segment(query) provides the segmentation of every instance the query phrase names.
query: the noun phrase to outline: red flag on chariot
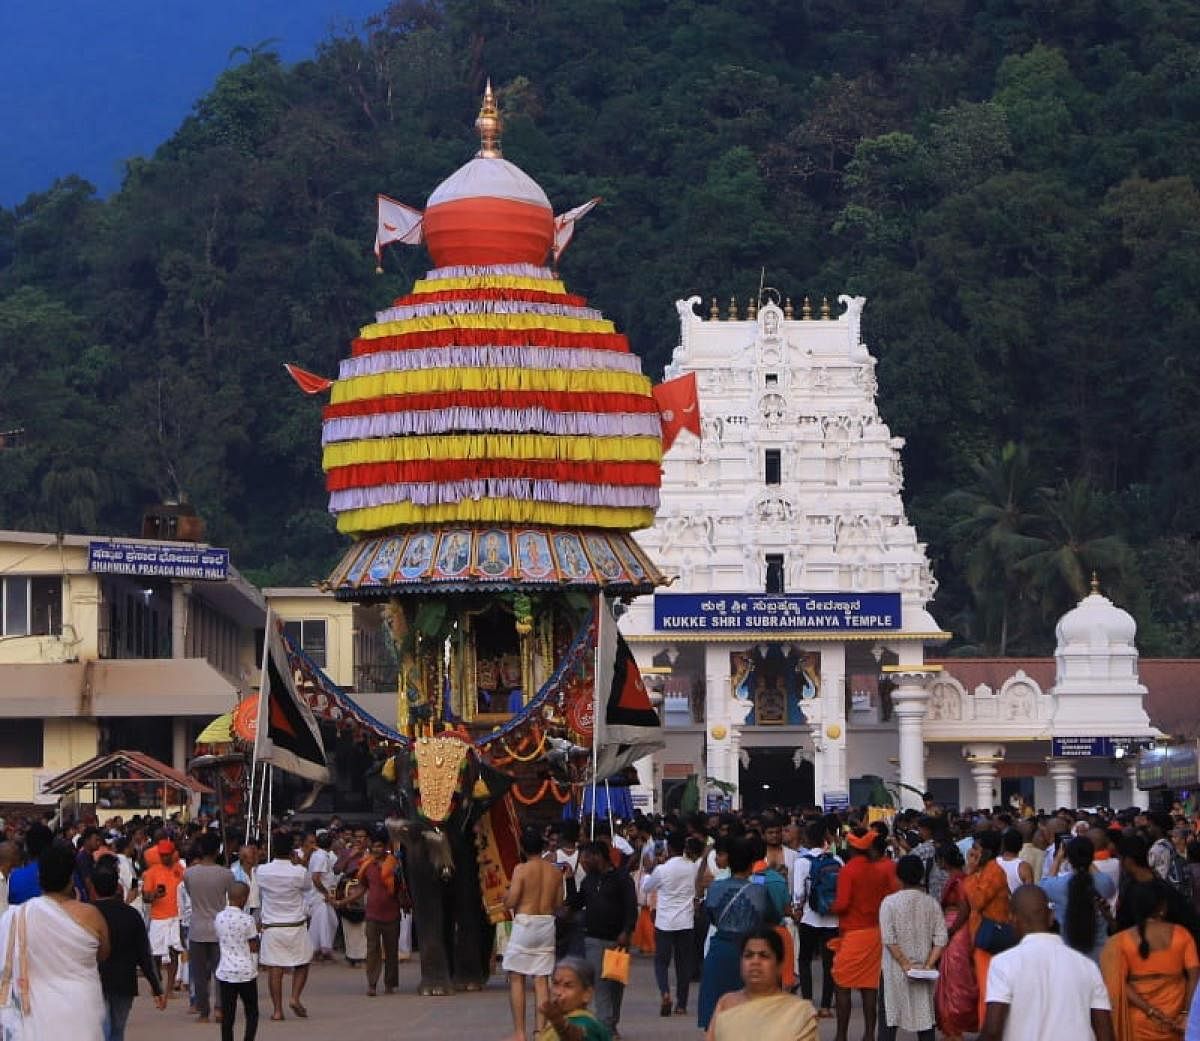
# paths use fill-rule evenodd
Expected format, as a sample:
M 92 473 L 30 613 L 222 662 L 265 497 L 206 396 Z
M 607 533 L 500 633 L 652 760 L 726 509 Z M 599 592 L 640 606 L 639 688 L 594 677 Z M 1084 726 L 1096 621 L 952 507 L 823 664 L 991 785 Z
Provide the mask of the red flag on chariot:
M 333 380 L 320 376 L 293 364 L 284 363 L 284 368 L 303 392 L 310 395 L 316 394 L 331 388 Z

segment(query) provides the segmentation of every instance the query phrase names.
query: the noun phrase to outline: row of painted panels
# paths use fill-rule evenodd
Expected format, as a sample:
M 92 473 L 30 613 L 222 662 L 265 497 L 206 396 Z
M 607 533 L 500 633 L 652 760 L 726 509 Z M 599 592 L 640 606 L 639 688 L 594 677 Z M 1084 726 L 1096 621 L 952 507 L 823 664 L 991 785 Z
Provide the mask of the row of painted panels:
M 436 582 L 496 581 L 606 585 L 644 585 L 660 576 L 628 534 L 574 530 L 494 527 L 481 529 L 460 528 L 428 529 L 364 540 L 350 549 L 328 582 L 333 589 L 367 588 Z

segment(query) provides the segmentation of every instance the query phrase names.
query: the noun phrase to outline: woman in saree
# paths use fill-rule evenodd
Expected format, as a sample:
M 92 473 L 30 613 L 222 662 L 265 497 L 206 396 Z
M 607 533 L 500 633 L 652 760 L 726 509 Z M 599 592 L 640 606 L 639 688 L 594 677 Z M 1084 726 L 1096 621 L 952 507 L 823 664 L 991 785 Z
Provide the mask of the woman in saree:
M 751 932 L 743 938 L 740 951 L 740 968 L 744 988 L 724 994 L 716 1006 L 705 1041 L 744 1041 L 751 1038 L 760 1041 L 817 1041 L 818 1020 L 811 1002 L 782 991 L 784 945 L 776 929 L 765 927 Z
M 966 875 L 961 853 L 952 841 L 937 847 L 937 864 L 946 874 L 946 883 L 942 890 L 942 913 L 946 918 L 946 930 L 951 939 L 942 953 L 941 973 L 934 988 L 934 1009 L 938 1029 L 951 1041 L 961 1041 L 962 1034 L 975 1034 L 979 1027 L 979 989 L 974 978 L 974 946 L 971 940 L 971 907 L 967 902 Z
M 42 894 L 7 912 L 0 921 L 0 978 L 15 997 L 19 994 L 24 1011 L 21 1036 L 24 1041 L 58 1041 L 69 1036 L 73 1041 L 103 1041 L 106 1007 L 97 965 L 109 956 L 110 942 L 107 923 L 96 907 L 75 900 L 73 881 L 76 851 L 70 844 L 58 839 L 39 857 L 38 876 Z
M 1190 1004 L 1200 971 L 1200 962 L 1192 936 L 1182 927 L 1166 921 L 1167 904 L 1162 885 L 1158 882 L 1136 883 L 1127 893 L 1136 924 L 1111 936 L 1101 956 L 1101 968 L 1111 1001 L 1114 1030 L 1117 1041 L 1177 1041 L 1184 1034 Z
M 611 1034 L 608 1028 L 595 1017 L 588 1008 L 594 994 L 595 974 L 593 967 L 583 959 L 569 957 L 562 960 L 555 966 L 550 985 L 550 999 L 539 1008 L 547 1024 L 538 1035 L 537 1041 L 611 1041 Z
M 703 965 L 698 1007 L 698 1024 L 703 1031 L 707 1029 L 719 998 L 740 986 L 740 945 L 745 936 L 765 925 L 774 925 L 782 920 L 783 904 L 768 884 L 754 884 L 751 878 L 758 851 L 749 838 L 743 837 L 731 842 L 729 852 L 730 878 L 712 883 L 706 894 L 705 909 L 715 928 Z
M 964 889 L 970 911 L 969 927 L 973 945 L 972 957 L 979 996 L 977 1007 L 977 1022 L 982 1024 L 985 1013 L 987 976 L 992 954 L 980 948 L 977 941 L 980 929 L 984 922 L 1007 924 L 1010 919 L 1009 899 L 1010 893 L 1008 878 L 997 860 L 1001 847 L 1001 836 L 997 831 L 987 831 L 976 836 L 974 845 L 968 854 Z
M 940 902 L 950 940 L 940 960 L 940 972 L 934 994 L 936 1024 L 948 1041 L 960 1041 L 964 1034 L 977 1032 L 980 1026 L 978 1016 L 979 997 L 974 975 L 972 934 L 969 925 L 970 912 L 965 889 L 964 857 L 955 844 L 948 842 L 936 847 L 937 866 L 946 874 Z

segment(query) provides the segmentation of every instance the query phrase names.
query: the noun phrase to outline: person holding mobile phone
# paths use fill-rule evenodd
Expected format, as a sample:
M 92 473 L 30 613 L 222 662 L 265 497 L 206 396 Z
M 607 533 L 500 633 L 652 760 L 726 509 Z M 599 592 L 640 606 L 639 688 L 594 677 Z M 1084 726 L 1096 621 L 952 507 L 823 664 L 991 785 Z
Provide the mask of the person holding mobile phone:
M 152 954 L 163 965 L 165 990 L 168 998 L 173 996 L 179 956 L 183 948 L 181 934 L 178 889 L 184 875 L 184 868 L 178 860 L 174 843 L 165 837 L 154 846 L 158 862 L 147 868 L 142 878 L 142 898 L 150 910 L 149 936 Z

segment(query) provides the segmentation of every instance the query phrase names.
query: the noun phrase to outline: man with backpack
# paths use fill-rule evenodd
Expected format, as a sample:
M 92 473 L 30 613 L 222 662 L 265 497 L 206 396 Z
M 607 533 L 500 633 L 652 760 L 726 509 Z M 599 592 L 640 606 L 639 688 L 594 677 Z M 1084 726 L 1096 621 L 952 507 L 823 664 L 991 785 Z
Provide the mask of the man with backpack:
M 827 944 L 838 935 L 838 918 L 830 912 L 837 893 L 837 881 L 843 862 L 831 849 L 831 837 L 824 821 L 816 820 L 808 825 L 806 836 L 807 848 L 800 851 L 793 863 L 791 878 L 793 907 L 792 916 L 798 927 L 799 941 L 797 945 L 798 960 L 797 977 L 802 996 L 812 1002 L 814 992 L 812 962 L 815 955 L 820 954 L 823 975 L 821 1000 L 818 1010 L 818 1018 L 827 1019 L 833 1016 L 834 987 L 832 977 L 833 952 Z

